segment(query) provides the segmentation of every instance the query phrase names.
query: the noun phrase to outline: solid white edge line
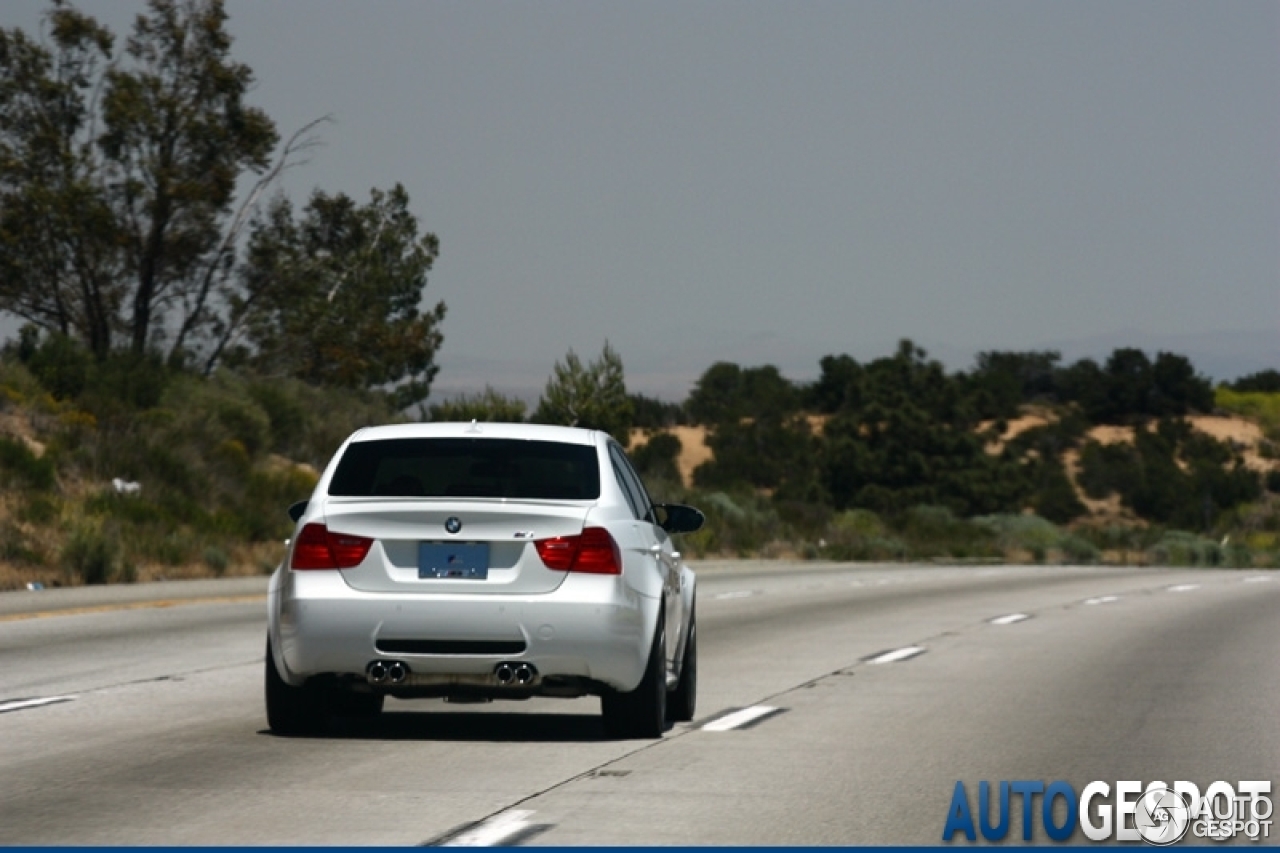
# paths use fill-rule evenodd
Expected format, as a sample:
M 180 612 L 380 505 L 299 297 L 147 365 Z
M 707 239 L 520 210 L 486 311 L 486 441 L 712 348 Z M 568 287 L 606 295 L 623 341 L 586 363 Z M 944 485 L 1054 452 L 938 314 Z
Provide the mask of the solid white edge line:
M 717 600 L 737 599 L 749 597 L 756 595 L 755 591 L 749 590 L 744 590 L 717 594 L 713 597 Z
M 924 652 L 925 648 L 917 646 L 910 646 L 884 653 L 867 661 L 871 664 L 882 664 L 896 662 L 908 659 Z
M 1251 576 L 1243 579 L 1243 582 L 1248 583 L 1271 582 L 1272 578 L 1268 576 Z
M 529 826 L 528 820 L 535 812 L 531 810 L 516 809 L 499 814 L 484 821 L 441 845 L 447 847 L 483 847 L 496 846 Z
M 989 620 L 991 625 L 1009 625 L 1029 619 L 1029 615 L 1022 613 L 1015 613 L 999 617 Z
M 729 714 L 703 726 L 701 730 L 718 732 L 731 730 L 745 725 L 764 716 L 774 713 L 778 708 L 761 705 L 746 708 Z
M 1172 592 L 1182 592 L 1191 591 L 1200 588 L 1200 584 L 1182 584 L 1173 586 L 1167 588 L 1167 591 Z
M 1115 602 L 1115 601 L 1119 600 L 1119 596 L 1109 595 L 1088 599 L 1083 602 L 1086 605 L 1097 605 Z
M 69 695 L 68 696 L 50 697 L 37 699 L 19 700 L 4 703 L 0 703 L 0 713 L 71 701 L 77 697 Z

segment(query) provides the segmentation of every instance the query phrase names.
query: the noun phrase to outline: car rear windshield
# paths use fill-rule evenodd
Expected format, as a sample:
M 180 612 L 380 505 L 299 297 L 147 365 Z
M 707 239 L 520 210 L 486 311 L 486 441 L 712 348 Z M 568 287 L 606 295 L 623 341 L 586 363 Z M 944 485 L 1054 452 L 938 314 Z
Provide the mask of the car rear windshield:
M 331 480 L 328 493 L 333 496 L 467 497 L 591 500 L 599 496 L 599 471 L 596 452 L 593 446 L 529 440 L 493 439 L 411 438 L 355 442 L 349 444 Z

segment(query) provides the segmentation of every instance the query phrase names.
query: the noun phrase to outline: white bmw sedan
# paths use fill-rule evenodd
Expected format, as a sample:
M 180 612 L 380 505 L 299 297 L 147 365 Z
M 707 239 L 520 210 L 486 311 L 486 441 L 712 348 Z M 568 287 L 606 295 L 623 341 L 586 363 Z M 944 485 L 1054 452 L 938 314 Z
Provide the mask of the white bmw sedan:
M 614 737 L 661 737 L 668 722 L 693 719 L 697 672 L 695 577 L 673 544 L 672 535 L 699 529 L 703 514 L 682 504 L 653 504 L 621 447 L 604 432 L 523 424 L 437 423 L 372 427 L 353 433 L 330 461 L 310 499 L 291 508 L 296 527 L 284 561 L 271 578 L 265 677 L 266 712 L 271 730 L 285 734 L 315 733 L 333 716 L 371 717 L 381 713 L 385 696 L 471 701 L 599 695 L 606 731 Z

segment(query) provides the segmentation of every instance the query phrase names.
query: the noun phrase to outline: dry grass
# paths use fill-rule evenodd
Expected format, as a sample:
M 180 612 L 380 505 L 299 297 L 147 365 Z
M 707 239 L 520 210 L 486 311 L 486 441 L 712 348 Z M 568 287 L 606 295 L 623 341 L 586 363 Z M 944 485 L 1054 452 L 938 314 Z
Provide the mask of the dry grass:
M 1187 419 L 1193 428 L 1220 441 L 1225 441 L 1242 454 L 1246 466 L 1255 471 L 1264 472 L 1280 469 L 1280 461 L 1267 459 L 1260 454 L 1259 445 L 1266 440 L 1262 428 L 1256 423 L 1236 417 L 1212 416 L 1192 416 Z
M 984 451 L 990 455 L 997 456 L 1001 454 L 1008 443 L 1023 433 L 1031 429 L 1049 425 L 1057 420 L 1056 416 L 1046 410 L 1033 407 L 1028 409 L 1021 417 L 1005 421 L 1005 429 L 997 441 L 988 443 Z M 983 421 L 978 424 L 977 432 L 986 432 L 996 425 L 996 421 Z
M 246 544 L 235 548 L 229 557 L 226 567 L 219 572 L 202 561 L 179 566 L 148 563 L 136 566 L 135 581 L 140 582 L 201 579 L 219 577 L 244 577 L 263 576 L 270 573 L 284 556 L 284 543 L 267 542 Z M 37 583 L 47 588 L 81 586 L 85 584 L 80 577 L 56 567 L 33 567 L 0 561 L 0 592 L 27 589 L 29 584 Z
M 637 448 L 646 444 L 652 435 L 660 433 L 668 433 L 677 437 L 681 444 L 681 451 L 676 461 L 683 483 L 687 487 L 691 486 L 693 470 L 698 466 L 712 459 L 712 451 L 706 444 L 707 429 L 702 426 L 678 426 L 660 430 L 633 429 L 630 438 L 632 448 Z
M 1147 527 L 1147 522 L 1122 505 L 1121 498 L 1117 493 L 1100 500 L 1090 498 L 1079 484 L 1078 480 L 1081 468 L 1079 451 L 1072 449 L 1063 453 L 1063 463 L 1066 474 L 1078 498 L 1088 511 L 1088 516 L 1072 524 L 1105 525 L 1117 524 L 1130 526 Z

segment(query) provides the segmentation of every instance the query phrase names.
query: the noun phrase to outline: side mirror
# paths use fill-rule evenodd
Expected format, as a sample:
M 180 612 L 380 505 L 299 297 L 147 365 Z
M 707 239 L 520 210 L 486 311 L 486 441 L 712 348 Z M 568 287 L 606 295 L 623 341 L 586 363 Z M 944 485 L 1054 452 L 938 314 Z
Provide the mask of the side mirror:
M 296 523 L 306 511 L 309 501 L 303 500 L 290 505 L 288 509 L 288 514 L 292 520 Z
M 694 532 L 701 528 L 705 522 L 705 517 L 703 513 L 694 507 L 678 504 L 658 504 L 654 508 L 659 525 L 666 531 L 673 534 Z

